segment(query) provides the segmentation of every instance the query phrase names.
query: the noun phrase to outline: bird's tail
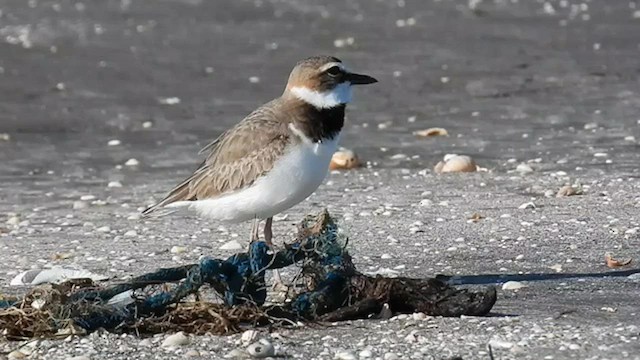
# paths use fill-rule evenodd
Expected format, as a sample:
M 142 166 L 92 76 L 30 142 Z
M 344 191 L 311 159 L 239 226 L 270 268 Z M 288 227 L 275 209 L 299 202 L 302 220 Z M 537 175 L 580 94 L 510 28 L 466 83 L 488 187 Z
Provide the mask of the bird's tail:
M 163 200 L 149 207 L 142 212 L 142 217 L 145 218 L 165 216 L 180 210 L 180 208 L 187 207 L 192 204 L 189 198 L 189 183 L 185 181 L 172 190 Z

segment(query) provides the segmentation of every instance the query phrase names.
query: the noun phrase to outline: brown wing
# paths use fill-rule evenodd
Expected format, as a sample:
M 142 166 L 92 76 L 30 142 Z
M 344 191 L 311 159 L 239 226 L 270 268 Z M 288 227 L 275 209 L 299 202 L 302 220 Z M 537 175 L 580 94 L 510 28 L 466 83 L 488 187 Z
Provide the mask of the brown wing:
M 252 113 L 234 127 L 224 133 L 200 152 L 208 152 L 207 156 L 194 173 L 173 189 L 169 193 L 164 199 L 144 211 L 142 215 L 147 215 L 159 209 L 168 204 L 178 201 L 190 201 L 211 198 L 248 186 L 271 169 L 278 157 L 283 154 L 289 139 L 289 130 L 286 124 L 275 117 L 274 108 L 277 103 L 272 102 L 263 106 Z

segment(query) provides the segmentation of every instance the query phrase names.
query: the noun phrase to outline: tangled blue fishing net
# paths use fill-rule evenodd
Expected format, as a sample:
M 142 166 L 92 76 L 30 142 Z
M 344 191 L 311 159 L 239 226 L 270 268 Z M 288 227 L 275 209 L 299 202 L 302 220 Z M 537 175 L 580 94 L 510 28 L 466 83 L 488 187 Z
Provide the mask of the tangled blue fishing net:
M 155 333 L 180 330 L 185 332 L 223 334 L 237 332 L 244 328 L 272 324 L 284 326 L 301 321 L 334 321 L 372 317 L 379 313 L 386 303 L 391 311 L 405 313 L 421 312 L 440 316 L 485 315 L 490 311 L 496 300 L 496 288 L 490 287 L 475 290 L 455 288 L 435 279 L 371 277 L 357 271 L 347 250 L 347 242 L 334 220 L 326 210 L 316 215 L 308 215 L 299 223 L 296 241 L 273 253 L 263 241 L 250 244 L 248 251 L 236 254 L 226 259 L 204 258 L 197 264 L 162 269 L 119 283 L 105 286 L 96 284 L 89 280 L 76 280 L 57 285 L 39 286 L 22 298 L 0 298 L 0 328 L 8 338 L 18 338 L 89 333 L 100 328 L 115 332 Z M 300 270 L 296 287 L 282 303 L 266 305 L 268 284 L 265 279 L 266 271 L 296 265 Z M 212 289 L 220 301 L 202 300 L 202 294 Z

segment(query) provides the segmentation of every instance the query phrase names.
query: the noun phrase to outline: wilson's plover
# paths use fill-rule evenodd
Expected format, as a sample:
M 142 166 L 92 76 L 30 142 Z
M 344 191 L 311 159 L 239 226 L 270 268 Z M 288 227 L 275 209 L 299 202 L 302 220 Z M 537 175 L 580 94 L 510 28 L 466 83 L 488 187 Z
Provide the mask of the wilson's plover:
M 298 62 L 291 72 L 284 93 L 279 97 L 260 107 L 200 151 L 206 154 L 206 158 L 191 176 L 172 189 L 164 199 L 144 211 L 143 215 L 163 213 L 160 209 L 168 210 L 182 208 L 192 210 L 204 217 L 225 222 L 241 222 L 253 220 L 251 240 L 258 240 L 258 222 L 265 218 L 264 240 L 272 246 L 272 217 L 303 201 L 317 189 L 327 175 L 331 158 L 337 148 L 340 135 L 344 123 L 345 107 L 352 99 L 352 85 L 372 84 L 378 81 L 372 77 L 350 72 L 339 59 L 329 56 L 314 56 Z

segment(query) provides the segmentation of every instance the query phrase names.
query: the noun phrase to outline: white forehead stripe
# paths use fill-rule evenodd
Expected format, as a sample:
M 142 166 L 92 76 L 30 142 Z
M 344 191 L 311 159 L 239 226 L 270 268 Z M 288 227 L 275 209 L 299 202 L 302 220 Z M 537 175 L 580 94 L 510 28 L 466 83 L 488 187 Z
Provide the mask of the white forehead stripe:
M 340 69 L 344 71 L 348 71 L 346 67 L 340 62 L 331 62 L 322 66 L 320 69 L 321 72 L 325 71 L 330 68 L 336 66 L 340 68 Z
M 319 109 L 332 108 L 342 104 L 346 104 L 350 102 L 352 98 L 351 84 L 349 82 L 345 82 L 339 84 L 331 90 L 319 92 L 305 87 L 293 87 L 289 90 L 292 94 L 301 100 Z

